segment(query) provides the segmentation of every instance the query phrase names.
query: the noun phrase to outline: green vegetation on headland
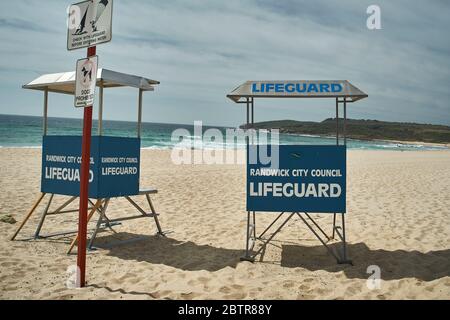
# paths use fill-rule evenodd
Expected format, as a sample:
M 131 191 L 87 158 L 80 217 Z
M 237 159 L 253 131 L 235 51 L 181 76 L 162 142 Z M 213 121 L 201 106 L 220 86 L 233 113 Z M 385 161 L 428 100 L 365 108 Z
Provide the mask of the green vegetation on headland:
M 442 125 L 420 124 L 412 123 L 389 122 L 374 120 L 363 120 L 347 119 L 346 131 L 348 138 L 364 140 L 377 140 L 414 141 L 430 143 L 440 143 L 445 144 L 450 143 L 450 127 Z M 259 122 L 254 124 L 254 129 L 279 129 L 280 133 L 301 134 L 324 136 L 335 136 L 336 132 L 336 118 L 328 118 L 321 122 L 286 120 Z M 343 119 L 339 119 L 340 135 L 343 131 Z M 245 129 L 245 124 L 240 127 Z

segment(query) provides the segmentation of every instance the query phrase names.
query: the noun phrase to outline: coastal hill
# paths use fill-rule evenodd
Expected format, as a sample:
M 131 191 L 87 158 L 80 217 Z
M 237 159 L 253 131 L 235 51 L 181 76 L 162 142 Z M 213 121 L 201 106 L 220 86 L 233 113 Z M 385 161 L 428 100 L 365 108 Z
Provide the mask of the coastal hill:
M 365 120 L 347 119 L 347 138 L 366 140 L 384 140 L 409 141 L 417 141 L 431 143 L 441 143 L 445 144 L 450 143 L 450 127 L 442 125 L 421 124 L 413 123 L 389 122 L 374 120 Z M 255 129 L 278 129 L 283 133 L 304 134 L 324 136 L 334 136 L 336 132 L 336 118 L 328 118 L 321 122 L 286 120 L 259 122 L 254 124 Z M 339 119 L 340 129 L 340 135 L 343 131 L 343 119 Z M 245 124 L 240 127 L 245 129 Z

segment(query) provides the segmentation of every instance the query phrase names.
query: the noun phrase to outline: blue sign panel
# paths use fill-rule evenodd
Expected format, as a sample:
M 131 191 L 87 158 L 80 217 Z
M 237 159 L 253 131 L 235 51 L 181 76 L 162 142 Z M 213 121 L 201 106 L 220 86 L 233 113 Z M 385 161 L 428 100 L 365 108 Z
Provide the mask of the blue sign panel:
M 91 152 L 89 182 L 89 197 L 95 199 L 139 194 L 140 138 L 131 138 L 100 136 L 93 136 L 91 142 Z M 82 136 L 43 136 L 41 192 L 75 196 L 79 196 L 80 182 L 81 144 Z
M 284 145 L 279 145 L 279 151 L 278 166 L 273 167 L 274 160 L 267 164 L 262 164 L 259 157 L 249 156 L 247 166 L 247 211 L 289 212 L 309 212 L 346 213 L 346 146 Z M 260 148 L 272 149 L 270 146 L 255 146 L 249 146 L 249 154 L 259 155 Z M 270 158 L 274 159 L 276 156 L 274 147 Z M 255 163 L 251 163 L 253 158 Z

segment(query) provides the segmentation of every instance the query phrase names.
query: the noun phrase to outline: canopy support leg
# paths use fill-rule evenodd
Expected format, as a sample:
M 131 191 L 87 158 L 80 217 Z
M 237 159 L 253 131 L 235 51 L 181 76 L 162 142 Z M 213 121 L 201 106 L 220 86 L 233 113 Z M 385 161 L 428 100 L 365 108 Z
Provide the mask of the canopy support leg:
M 246 237 L 245 250 L 245 254 L 242 258 L 241 256 L 241 261 L 249 261 L 253 262 L 254 260 L 251 256 L 250 254 L 251 248 L 250 249 L 251 233 L 252 233 L 251 226 L 251 211 L 247 211 L 247 220 Z M 248 133 L 248 131 L 250 123 L 250 99 L 246 97 L 246 125 L 245 127 Z M 248 163 L 249 159 L 249 137 L 247 133 L 246 138 L 246 163 Z
M 343 131 L 344 139 L 344 144 L 345 146 L 347 141 L 346 132 L 346 119 L 347 121 L 346 117 L 347 119 L 346 110 L 346 106 L 347 102 L 345 97 L 343 103 L 344 119 Z
M 138 106 L 138 116 L 137 133 L 137 137 L 140 138 L 141 136 L 142 118 L 142 110 L 143 94 L 143 90 L 141 89 L 139 89 Z
M 45 88 L 44 93 L 44 99 L 43 118 L 43 136 L 45 136 L 47 135 L 48 127 L 48 88 Z
M 98 118 L 98 136 L 102 136 L 103 126 L 103 118 L 102 120 L 103 112 L 103 103 L 104 93 L 103 80 L 100 84 L 99 89 L 99 99 Z

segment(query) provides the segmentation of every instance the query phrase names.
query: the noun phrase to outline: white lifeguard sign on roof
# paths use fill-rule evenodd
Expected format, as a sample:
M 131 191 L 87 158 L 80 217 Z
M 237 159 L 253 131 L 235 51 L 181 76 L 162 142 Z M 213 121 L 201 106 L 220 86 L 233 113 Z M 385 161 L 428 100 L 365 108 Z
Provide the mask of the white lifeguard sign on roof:
M 232 91 L 232 92 L 226 96 L 235 102 L 237 102 L 242 98 L 315 98 L 346 98 L 348 102 L 353 102 L 369 96 L 363 92 L 346 80 L 297 80 L 293 81 L 287 80 L 282 81 L 247 81 Z
M 94 46 L 111 41 L 112 35 L 112 12 L 113 0 L 89 0 L 74 4 L 69 7 L 67 43 L 67 49 L 70 50 Z
M 103 68 L 99 68 L 97 74 L 97 86 L 102 88 L 125 87 L 131 87 L 140 89 L 143 91 L 154 91 L 154 86 L 160 84 L 160 82 L 139 76 L 119 72 Z M 74 94 L 75 90 L 75 77 L 76 79 L 75 71 L 47 74 L 40 76 L 22 87 L 25 89 L 29 89 L 59 93 L 70 94 Z

